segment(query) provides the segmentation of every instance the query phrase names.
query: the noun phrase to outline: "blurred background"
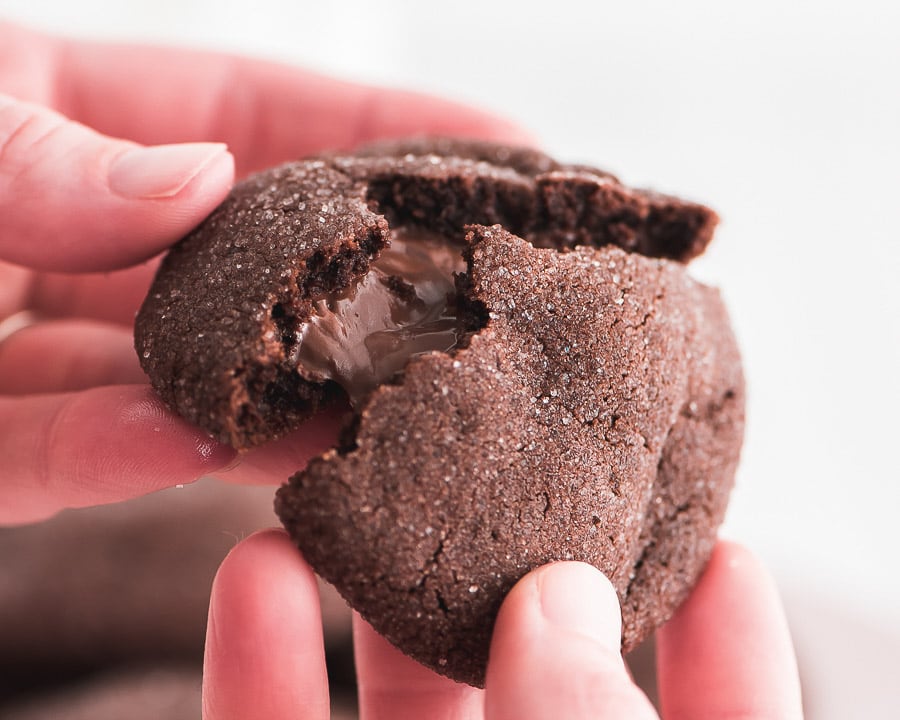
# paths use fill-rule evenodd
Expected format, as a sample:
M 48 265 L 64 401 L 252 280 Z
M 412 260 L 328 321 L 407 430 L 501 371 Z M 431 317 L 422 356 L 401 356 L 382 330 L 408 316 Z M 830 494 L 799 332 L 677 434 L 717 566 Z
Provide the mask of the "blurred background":
M 50 31 L 91 38 L 158 42 L 219 49 L 299 64 L 356 80 L 417 89 L 488 108 L 530 128 L 551 155 L 606 167 L 627 182 L 704 201 L 724 218 L 710 251 L 692 266 L 696 276 L 723 289 L 744 354 L 749 385 L 749 427 L 738 483 L 723 533 L 754 548 L 774 571 L 784 594 L 801 663 L 808 717 L 816 719 L 897 717 L 900 706 L 900 575 L 895 554 L 900 550 L 900 464 L 897 459 L 900 387 L 900 4 L 886 0 L 725 3 L 703 0 L 531 4 L 462 0 L 453 3 L 256 1 L 253 6 L 200 0 L 146 0 L 124 3 L 0 0 L 0 17 Z

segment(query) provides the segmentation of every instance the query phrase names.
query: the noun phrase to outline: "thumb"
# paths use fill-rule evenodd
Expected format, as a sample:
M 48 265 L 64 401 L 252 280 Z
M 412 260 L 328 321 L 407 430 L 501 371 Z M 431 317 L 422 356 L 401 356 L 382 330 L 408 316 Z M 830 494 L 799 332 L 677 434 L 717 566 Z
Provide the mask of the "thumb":
M 188 143 L 148 147 L 104 136 L 47 108 L 0 94 L 0 259 L 37 269 L 75 272 L 108 270 L 134 264 L 157 254 L 198 224 L 226 196 L 234 176 L 234 160 L 222 143 Z
M 604 575 L 590 565 L 574 562 L 560 562 L 545 566 L 526 575 L 512 590 L 503 603 L 495 625 L 486 680 L 485 710 L 487 720 L 530 719 L 557 717 L 572 718 L 649 720 L 658 718 L 649 701 L 631 681 L 620 653 L 621 631 L 621 612 L 615 591 Z

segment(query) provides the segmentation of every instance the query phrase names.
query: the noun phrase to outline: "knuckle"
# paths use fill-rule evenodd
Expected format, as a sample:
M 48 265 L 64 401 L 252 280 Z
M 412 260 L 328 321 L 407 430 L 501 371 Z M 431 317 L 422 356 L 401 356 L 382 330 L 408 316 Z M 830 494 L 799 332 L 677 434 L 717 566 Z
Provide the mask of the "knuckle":
M 0 100 L 0 174 L 8 180 L 15 178 L 34 163 L 36 153 L 44 143 L 66 125 L 65 118 L 42 107 L 14 101 L 4 103 Z

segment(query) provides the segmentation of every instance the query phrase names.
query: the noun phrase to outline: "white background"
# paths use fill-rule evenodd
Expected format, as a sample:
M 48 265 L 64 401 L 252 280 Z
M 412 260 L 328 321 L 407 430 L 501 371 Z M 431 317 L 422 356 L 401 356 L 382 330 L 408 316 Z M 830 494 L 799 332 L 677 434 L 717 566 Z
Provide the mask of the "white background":
M 900 576 L 896 554 L 900 549 L 898 430 L 900 348 L 900 3 L 874 0 L 729 3 L 704 0 L 526 4 L 460 0 L 452 3 L 261 1 L 230 6 L 223 0 L 131 2 L 0 0 L 0 15 L 48 29 L 87 37 L 163 41 L 232 50 L 298 63 L 361 80 L 407 86 L 485 106 L 530 127 L 558 157 L 608 167 L 629 182 L 704 200 L 718 210 L 724 220 L 709 254 L 694 265 L 695 275 L 723 288 L 743 348 L 750 389 L 749 426 L 743 461 L 724 534 L 752 546 L 773 567 L 785 595 L 802 664 L 810 718 L 900 717 Z

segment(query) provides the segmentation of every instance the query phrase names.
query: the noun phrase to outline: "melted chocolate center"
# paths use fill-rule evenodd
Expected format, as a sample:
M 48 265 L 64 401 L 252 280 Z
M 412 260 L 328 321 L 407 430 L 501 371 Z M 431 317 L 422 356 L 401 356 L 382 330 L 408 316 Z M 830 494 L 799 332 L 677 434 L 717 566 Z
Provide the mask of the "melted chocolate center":
M 423 230 L 402 229 L 393 231 L 390 246 L 384 249 L 367 274 L 349 288 L 313 299 L 313 314 L 297 331 L 297 343 L 293 359 L 307 378 L 319 380 L 329 379 L 341 384 L 354 406 L 376 387 L 401 371 L 411 357 L 433 351 L 447 352 L 458 343 L 458 326 L 456 318 L 454 272 L 464 271 L 464 263 L 459 252 L 443 238 Z

